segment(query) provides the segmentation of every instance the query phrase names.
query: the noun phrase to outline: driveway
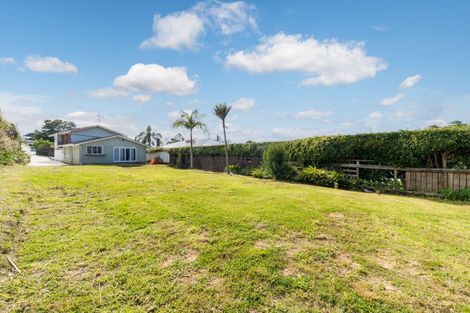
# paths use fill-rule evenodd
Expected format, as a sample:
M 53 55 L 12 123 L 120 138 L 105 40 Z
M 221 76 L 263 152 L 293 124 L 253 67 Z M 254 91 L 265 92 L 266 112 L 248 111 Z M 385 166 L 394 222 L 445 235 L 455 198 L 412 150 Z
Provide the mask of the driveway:
M 30 154 L 31 160 L 28 166 L 63 166 L 67 164 L 54 160 L 50 159 L 49 157 L 36 155 L 36 154 Z
M 46 156 L 40 156 L 35 154 L 28 145 L 22 145 L 22 147 L 23 151 L 30 155 L 30 163 L 26 165 L 31 166 L 63 166 L 67 164 L 54 160 L 53 160 Z

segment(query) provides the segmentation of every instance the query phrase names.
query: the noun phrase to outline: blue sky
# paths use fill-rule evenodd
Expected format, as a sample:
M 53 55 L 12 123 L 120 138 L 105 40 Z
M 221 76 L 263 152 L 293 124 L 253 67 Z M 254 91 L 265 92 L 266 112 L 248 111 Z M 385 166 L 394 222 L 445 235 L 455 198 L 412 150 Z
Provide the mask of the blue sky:
M 170 125 L 180 110 L 200 109 L 209 129 L 198 137 L 221 135 L 220 123 L 210 112 L 214 104 L 225 102 L 234 107 L 229 118 L 229 139 L 236 142 L 289 139 L 323 134 L 351 133 L 421 128 L 454 120 L 470 121 L 470 1 L 275 1 L 226 2 L 212 1 L 2 1 L 0 5 L 0 109 L 23 133 L 39 127 L 44 118 L 60 118 L 72 120 L 83 126 L 97 123 L 99 115 L 102 124 L 133 136 L 150 124 L 168 137 L 184 130 L 173 130 Z

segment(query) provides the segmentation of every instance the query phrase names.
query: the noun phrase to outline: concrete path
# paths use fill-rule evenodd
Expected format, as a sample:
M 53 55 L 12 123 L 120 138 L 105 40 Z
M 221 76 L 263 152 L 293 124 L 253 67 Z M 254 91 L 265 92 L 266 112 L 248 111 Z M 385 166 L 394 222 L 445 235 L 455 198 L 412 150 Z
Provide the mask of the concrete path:
M 30 163 L 26 165 L 31 166 L 63 166 L 67 164 L 61 162 L 50 159 L 49 157 L 36 155 L 35 152 L 31 151 L 30 147 L 26 145 L 23 145 L 22 148 L 30 157 Z
M 50 159 L 49 157 L 36 155 L 36 154 L 30 154 L 31 160 L 28 166 L 63 166 L 67 164 L 54 160 Z

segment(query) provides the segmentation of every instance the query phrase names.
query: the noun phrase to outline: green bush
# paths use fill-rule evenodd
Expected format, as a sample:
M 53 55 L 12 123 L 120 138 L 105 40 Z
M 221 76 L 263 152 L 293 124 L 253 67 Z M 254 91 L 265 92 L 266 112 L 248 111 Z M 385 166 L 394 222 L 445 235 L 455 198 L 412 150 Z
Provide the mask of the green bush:
M 251 171 L 251 176 L 256 177 L 254 178 L 267 179 L 271 179 L 273 176 L 263 167 L 259 167 L 254 169 Z
M 23 152 L 21 148 L 22 140 L 18 131 L 14 125 L 4 120 L 0 113 L 0 165 L 11 165 L 17 163 L 21 164 L 25 164 L 28 160 L 28 156 Z
M 33 145 L 36 150 L 36 154 L 41 155 L 48 156 L 49 154 L 53 149 L 53 143 L 47 140 L 41 139 L 37 139 L 39 140 L 35 140 Z
M 310 166 L 303 169 L 299 172 L 298 179 L 301 182 L 320 186 L 329 187 L 334 187 L 334 183 L 337 182 L 340 188 L 349 189 L 356 185 L 356 180 L 336 171 L 321 169 Z
M 452 190 L 448 188 L 441 191 L 441 195 L 442 195 L 444 199 L 456 201 L 470 201 L 470 188 L 463 189 L 457 190 Z
M 262 163 L 267 172 L 275 178 L 281 180 L 287 180 L 291 179 L 295 177 L 294 169 L 289 163 L 287 153 L 283 144 L 272 144 L 268 146 L 263 155 L 263 159 Z
M 234 174 L 242 175 L 247 176 L 252 176 L 252 171 L 255 169 L 252 167 L 242 167 L 239 165 L 229 165 L 229 171 Z

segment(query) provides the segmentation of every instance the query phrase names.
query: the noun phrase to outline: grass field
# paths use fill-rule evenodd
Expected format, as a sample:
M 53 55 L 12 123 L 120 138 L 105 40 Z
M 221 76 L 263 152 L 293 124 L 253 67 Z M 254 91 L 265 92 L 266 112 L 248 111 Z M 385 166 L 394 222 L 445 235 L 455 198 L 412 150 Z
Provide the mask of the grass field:
M 178 170 L 160 166 L 127 167 L 93 166 L 37 168 L 16 166 L 0 169 L 0 248 L 3 255 L 0 261 L 0 312 L 164 312 L 316 312 L 394 312 L 401 311 L 470 312 L 470 206 L 409 197 L 360 193 L 188 170 Z M 23 274 L 13 273 L 4 255 L 11 256 Z

